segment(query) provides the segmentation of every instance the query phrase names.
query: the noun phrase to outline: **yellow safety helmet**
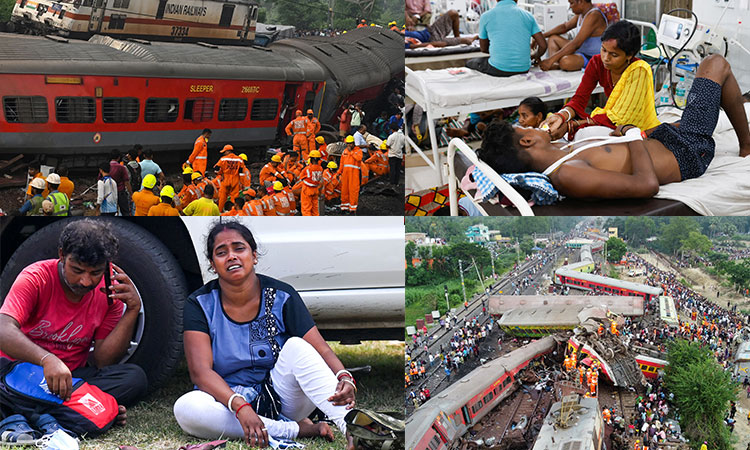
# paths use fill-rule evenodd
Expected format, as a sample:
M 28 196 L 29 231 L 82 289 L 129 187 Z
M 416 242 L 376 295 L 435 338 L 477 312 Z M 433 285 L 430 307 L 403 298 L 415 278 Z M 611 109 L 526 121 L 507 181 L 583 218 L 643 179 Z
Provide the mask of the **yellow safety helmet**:
M 323 136 L 317 136 L 315 139 L 315 141 L 321 144 L 324 144 L 325 142 L 325 140 Z
M 274 154 L 271 159 L 272 162 L 276 162 L 278 163 L 282 162 L 281 157 L 278 153 L 276 154 Z
M 243 161 L 247 161 L 248 159 L 247 160 L 247 155 L 243 153 L 242 152 L 239 156 L 239 158 L 243 160 Z
M 345 143 L 353 143 L 355 142 L 353 136 L 350 135 L 345 138 Z
M 185 175 L 194 173 L 193 169 L 191 167 L 187 166 L 185 166 L 183 171 L 182 174 Z
M 388 23 L 389 26 L 396 25 L 397 23 L 396 21 L 392 21 Z
M 195 180 L 203 177 L 202 176 L 199 172 L 194 172 L 191 176 L 191 180 Z
M 224 146 L 220 152 L 223 153 L 227 151 L 231 151 L 233 150 L 233 146 L 228 144 Z
M 321 156 L 320 152 L 316 150 L 312 150 L 309 154 L 309 157 L 312 158 L 320 158 Z
M 384 141 L 382 142 L 381 143 L 379 148 L 382 150 L 386 150 L 387 149 L 387 145 L 385 141 Z
M 153 189 L 156 184 L 156 178 L 153 174 L 149 174 L 144 177 L 142 182 L 142 186 L 148 189 Z
M 169 185 L 167 185 L 161 189 L 160 193 L 160 197 L 167 197 L 173 199 L 175 195 L 175 192 L 173 187 Z
M 283 184 L 279 181 L 275 181 L 273 185 L 273 188 L 275 191 L 279 191 L 283 190 Z
M 335 161 L 331 161 L 327 164 L 327 168 L 330 169 L 337 169 L 338 167 L 338 166 Z

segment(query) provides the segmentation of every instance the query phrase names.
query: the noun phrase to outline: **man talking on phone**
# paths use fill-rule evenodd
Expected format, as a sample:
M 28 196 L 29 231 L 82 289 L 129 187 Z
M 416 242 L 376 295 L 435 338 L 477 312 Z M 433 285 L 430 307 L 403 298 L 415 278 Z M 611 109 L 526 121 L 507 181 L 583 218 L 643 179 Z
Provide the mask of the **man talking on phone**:
M 59 258 L 39 261 L 28 266 L 19 274 L 0 308 L 0 357 L 29 362 L 41 366 L 49 391 L 67 401 L 73 391 L 72 377 L 80 378 L 113 396 L 120 406 L 116 423 L 125 424 L 127 406 L 132 405 L 146 393 L 147 379 L 143 370 L 135 364 L 117 364 L 128 348 L 141 306 L 141 300 L 131 280 L 119 267 L 111 263 L 118 253 L 118 241 L 105 222 L 84 219 L 70 222 L 60 234 L 58 249 Z M 3 412 L 12 414 L 12 405 L 2 404 Z

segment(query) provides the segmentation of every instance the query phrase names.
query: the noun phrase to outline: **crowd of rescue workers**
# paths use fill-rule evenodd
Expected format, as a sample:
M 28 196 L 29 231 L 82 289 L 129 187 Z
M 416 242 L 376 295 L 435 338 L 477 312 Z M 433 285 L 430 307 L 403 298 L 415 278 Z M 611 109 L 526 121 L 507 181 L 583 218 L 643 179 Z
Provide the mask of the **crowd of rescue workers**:
M 353 215 L 357 213 L 361 187 L 379 176 L 397 188 L 400 182 L 405 142 L 403 131 L 403 98 L 397 88 L 389 98 L 389 109 L 371 122 L 369 133 L 362 105 L 358 103 L 345 108 L 340 117 L 337 141 L 327 143 L 321 132 L 321 125 L 311 110 L 295 112 L 296 116 L 284 129 L 291 140 L 291 147 L 270 152 L 268 162 L 261 169 L 257 181 L 253 180 L 247 155 L 235 151 L 232 145 L 225 145 L 220 151 L 220 158 L 209 171 L 208 144 L 213 130 L 205 128 L 195 142 L 192 153 L 182 165 L 182 184 L 170 183 L 154 158 L 154 152 L 137 144 L 125 154 L 113 149 L 109 161 L 99 164 L 96 188 L 96 201 L 90 203 L 96 215 L 149 216 L 286 216 L 293 215 L 316 216 L 326 212 Z M 29 165 L 29 181 L 25 201 L 17 214 L 32 216 L 69 216 L 75 185 L 68 176 L 68 169 L 61 167 L 44 177 L 37 162 Z

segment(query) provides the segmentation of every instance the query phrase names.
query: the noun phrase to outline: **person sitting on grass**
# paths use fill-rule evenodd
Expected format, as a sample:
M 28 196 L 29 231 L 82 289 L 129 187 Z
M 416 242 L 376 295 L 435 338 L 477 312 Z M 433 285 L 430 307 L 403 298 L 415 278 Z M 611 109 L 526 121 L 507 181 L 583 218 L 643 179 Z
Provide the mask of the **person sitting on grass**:
M 222 437 L 241 439 L 253 447 L 267 447 L 270 438 L 322 437 L 332 442 L 334 433 L 325 422 L 314 424 L 307 418 L 316 407 L 331 419 L 344 434 L 347 428 L 344 417 L 355 404 L 356 383 L 320 334 L 308 310 L 293 286 L 255 272 L 258 261 L 257 245 L 252 233 L 240 222 L 224 221 L 213 225 L 206 238 L 206 255 L 212 270 L 218 277 L 191 294 L 184 305 L 184 347 L 191 379 L 197 388 L 175 401 L 174 412 L 177 422 L 186 433 L 202 438 L 215 439 Z M 347 434 L 347 449 L 354 449 L 352 438 Z
M 654 196 L 659 190 L 660 185 L 698 177 L 705 172 L 714 156 L 715 144 L 712 136 L 718 120 L 720 107 L 724 109 L 739 140 L 739 157 L 750 156 L 750 133 L 739 86 L 726 59 L 719 55 L 711 55 L 703 60 L 699 67 L 680 122 L 676 124 L 663 124 L 643 132 L 633 125 L 619 125 L 611 135 L 618 136 L 625 134 L 630 138 L 612 142 L 612 138 L 605 138 L 577 153 L 562 150 L 550 143 L 555 136 L 546 131 L 531 128 L 513 127 L 506 122 L 496 121 L 490 124 L 485 132 L 482 146 L 477 155 L 499 173 L 544 172 L 561 194 L 571 197 L 586 198 L 646 198 Z
M 71 221 L 63 230 L 59 238 L 58 258 L 39 261 L 28 266 L 18 275 L 0 308 L 0 363 L 9 359 L 28 362 L 42 367 L 49 392 L 63 400 L 69 400 L 73 391 L 73 377 L 80 378 L 113 396 L 120 405 L 116 423 L 124 424 L 126 420 L 126 407 L 134 404 L 145 395 L 147 388 L 147 377 L 139 365 L 118 363 L 128 350 L 141 307 L 141 300 L 130 278 L 118 266 L 111 264 L 116 272 L 109 293 L 105 289 L 104 272 L 110 270 L 110 262 L 117 257 L 119 243 L 106 223 L 92 219 Z M 17 427 L 28 419 L 38 430 L 49 431 L 58 424 L 44 412 L 50 405 L 38 404 L 38 414 L 25 418 L 0 396 L 0 415 Z M 3 441 L 10 437 L 0 424 Z

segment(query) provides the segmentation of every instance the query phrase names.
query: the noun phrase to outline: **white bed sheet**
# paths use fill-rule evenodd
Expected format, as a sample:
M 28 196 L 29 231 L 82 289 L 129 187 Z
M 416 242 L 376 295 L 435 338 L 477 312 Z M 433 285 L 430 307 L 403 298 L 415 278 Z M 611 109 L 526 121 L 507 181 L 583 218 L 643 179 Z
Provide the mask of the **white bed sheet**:
M 661 186 L 656 198 L 679 200 L 701 215 L 750 215 L 750 157 L 742 158 L 738 156 L 739 150 L 739 144 L 735 133 L 725 113 L 721 110 L 719 121 L 713 136 L 716 143 L 716 152 L 713 160 L 704 174 L 697 178 Z M 681 115 L 679 110 L 670 110 L 658 116 L 662 122 L 675 122 Z M 750 103 L 745 103 L 746 114 L 750 118 Z
M 465 67 L 447 69 L 416 71 L 415 74 L 425 81 L 430 94 L 432 104 L 439 107 L 444 108 L 515 99 L 519 102 L 528 96 L 537 96 L 543 100 L 547 97 L 561 98 L 573 95 L 579 85 L 584 71 L 568 72 L 557 70 L 545 72 L 537 68 L 533 68 L 529 73 L 507 77 L 493 77 Z M 407 74 L 406 81 L 407 94 L 411 91 L 417 93 L 421 90 L 411 74 Z

